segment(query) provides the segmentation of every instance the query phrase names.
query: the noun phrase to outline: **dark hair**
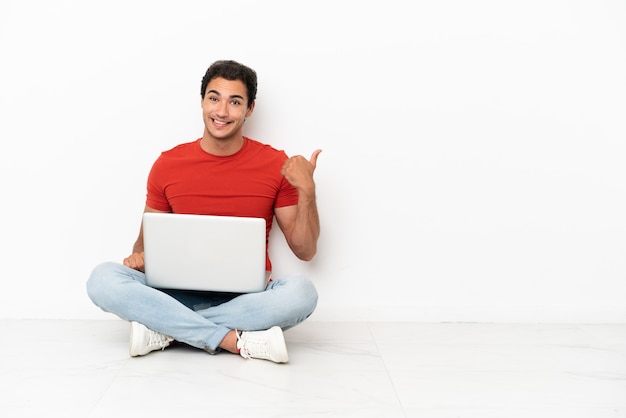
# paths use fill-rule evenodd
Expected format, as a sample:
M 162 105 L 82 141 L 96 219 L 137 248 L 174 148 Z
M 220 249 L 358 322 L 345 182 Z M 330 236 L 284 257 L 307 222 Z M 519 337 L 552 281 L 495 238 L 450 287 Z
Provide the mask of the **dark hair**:
M 256 98 L 257 86 L 257 79 L 256 72 L 250 68 L 233 60 L 220 60 L 214 62 L 207 70 L 202 80 L 201 87 L 201 97 L 204 99 L 207 86 L 212 79 L 220 77 L 232 81 L 237 80 L 241 81 L 247 86 L 248 106 L 249 108 Z

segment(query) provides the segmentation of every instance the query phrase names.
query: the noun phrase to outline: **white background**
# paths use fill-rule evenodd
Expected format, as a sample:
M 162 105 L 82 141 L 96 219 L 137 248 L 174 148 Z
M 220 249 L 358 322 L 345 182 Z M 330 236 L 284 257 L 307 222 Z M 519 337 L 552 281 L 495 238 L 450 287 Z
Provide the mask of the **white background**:
M 331 320 L 506 321 L 626 322 L 626 2 L 616 0 L 600 1 L 398 1 L 140 1 L 0 0 L 0 196 L 1 270 L 0 318 L 111 318 L 89 302 L 84 286 L 91 269 L 100 261 L 121 261 L 130 251 L 138 231 L 149 167 L 162 150 L 201 137 L 200 81 L 208 65 L 216 59 L 235 59 L 256 69 L 260 80 L 255 114 L 247 121 L 246 135 L 294 154 L 310 155 L 315 148 L 322 148 L 316 175 L 322 230 L 317 258 L 309 264 L 297 261 L 288 251 L 281 236 L 273 232 L 272 256 L 276 273 L 305 272 L 316 282 L 321 298 L 314 318 Z

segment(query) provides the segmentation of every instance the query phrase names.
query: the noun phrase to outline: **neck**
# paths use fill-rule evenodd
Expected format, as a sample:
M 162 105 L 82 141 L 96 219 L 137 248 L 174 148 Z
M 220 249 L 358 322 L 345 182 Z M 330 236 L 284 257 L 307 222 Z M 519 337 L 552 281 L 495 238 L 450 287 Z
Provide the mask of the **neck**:
M 227 138 L 216 138 L 210 135 L 205 132 L 200 143 L 202 149 L 207 153 L 218 156 L 226 156 L 234 154 L 242 148 L 244 143 L 244 139 L 242 135 L 234 136 Z

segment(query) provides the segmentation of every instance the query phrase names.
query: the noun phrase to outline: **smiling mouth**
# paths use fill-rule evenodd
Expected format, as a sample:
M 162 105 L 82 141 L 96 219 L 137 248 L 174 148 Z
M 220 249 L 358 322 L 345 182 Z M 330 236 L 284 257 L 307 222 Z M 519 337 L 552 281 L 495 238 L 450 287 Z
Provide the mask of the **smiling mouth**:
M 213 118 L 211 119 L 214 124 L 218 126 L 226 126 L 231 122 L 225 121 L 221 121 Z

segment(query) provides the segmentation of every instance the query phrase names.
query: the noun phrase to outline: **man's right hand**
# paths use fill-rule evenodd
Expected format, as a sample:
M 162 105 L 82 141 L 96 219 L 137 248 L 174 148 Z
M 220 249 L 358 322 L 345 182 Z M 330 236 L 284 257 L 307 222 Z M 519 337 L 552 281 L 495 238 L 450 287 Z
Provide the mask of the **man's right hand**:
M 123 260 L 123 264 L 128 267 L 132 268 L 136 270 L 144 272 L 144 252 L 140 252 L 138 253 L 134 253 L 132 254 L 128 257 Z

